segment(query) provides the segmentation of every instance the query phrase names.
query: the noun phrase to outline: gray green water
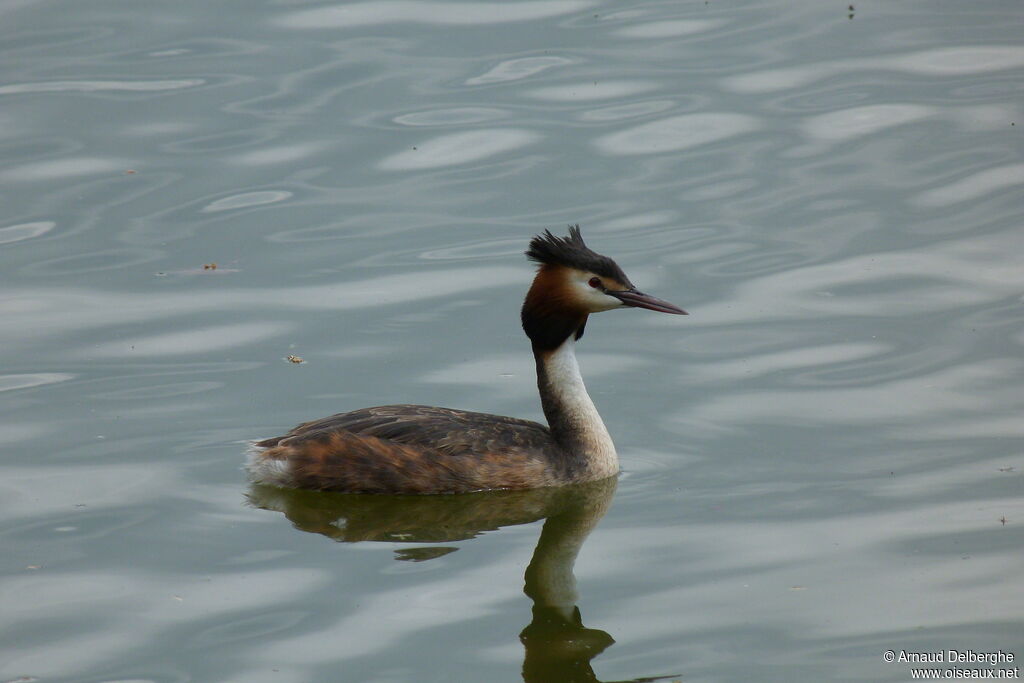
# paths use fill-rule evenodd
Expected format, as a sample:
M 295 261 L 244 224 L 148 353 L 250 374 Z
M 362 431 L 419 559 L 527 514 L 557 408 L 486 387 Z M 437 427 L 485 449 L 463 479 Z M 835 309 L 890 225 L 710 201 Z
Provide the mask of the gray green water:
M 555 681 L 657 677 L 685 681 L 910 681 L 910 664 L 883 662 L 884 651 L 1024 652 L 1023 320 L 1024 12 L 1018 0 L 965 2 L 642 2 L 527 0 L 516 2 L 4 2 L 0 13 L 0 681 Z M 690 310 L 689 318 L 621 311 L 592 318 L 578 354 L 589 387 L 619 448 L 625 471 L 616 488 L 405 501 L 250 490 L 241 471 L 243 440 L 274 435 L 302 420 L 367 405 L 411 401 L 540 419 L 528 346 L 516 317 L 531 271 L 521 253 L 533 233 L 579 222 L 593 247 L 616 258 L 637 285 Z

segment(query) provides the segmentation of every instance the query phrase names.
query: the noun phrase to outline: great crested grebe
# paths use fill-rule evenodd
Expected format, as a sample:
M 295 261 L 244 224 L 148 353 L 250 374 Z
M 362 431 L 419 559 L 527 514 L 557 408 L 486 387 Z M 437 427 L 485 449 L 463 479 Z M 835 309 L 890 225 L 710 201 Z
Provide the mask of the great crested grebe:
M 586 390 L 575 358 L 574 345 L 582 337 L 589 314 L 625 307 L 638 307 L 671 314 L 687 314 L 682 308 L 638 291 L 614 261 L 587 248 L 577 226 L 570 226 L 568 237 L 556 237 L 549 231 L 532 239 L 525 255 L 540 265 L 521 309 L 522 326 L 533 346 L 541 404 L 549 426 L 516 418 L 419 405 L 393 405 L 361 409 L 300 424 L 284 435 L 253 443 L 246 468 L 255 482 L 286 487 L 358 493 L 425 494 L 453 493 L 492 489 L 520 489 L 563 485 L 606 478 L 619 473 L 617 452 L 604 424 Z

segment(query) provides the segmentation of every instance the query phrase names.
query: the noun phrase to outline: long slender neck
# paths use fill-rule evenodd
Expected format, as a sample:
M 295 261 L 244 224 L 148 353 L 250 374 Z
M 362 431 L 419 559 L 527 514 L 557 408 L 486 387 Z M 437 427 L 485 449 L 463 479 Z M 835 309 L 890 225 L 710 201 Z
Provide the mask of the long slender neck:
M 564 342 L 553 350 L 534 349 L 538 380 L 538 387 L 544 412 L 555 442 L 573 461 L 585 467 L 589 478 L 601 478 L 613 475 L 619 471 L 618 458 L 611 438 L 595 406 L 587 393 L 574 353 L 575 339 L 571 334 Z

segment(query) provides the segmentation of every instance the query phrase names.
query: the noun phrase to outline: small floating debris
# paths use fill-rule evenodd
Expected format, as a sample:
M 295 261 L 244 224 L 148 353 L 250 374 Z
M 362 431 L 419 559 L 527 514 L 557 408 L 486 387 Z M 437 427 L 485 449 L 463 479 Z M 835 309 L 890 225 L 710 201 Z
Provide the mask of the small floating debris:
M 294 364 L 300 364 L 304 362 L 304 359 L 298 356 L 292 355 L 288 355 L 286 358 L 288 361 Z
M 160 271 L 153 274 L 157 277 L 209 275 L 214 274 L 218 275 L 241 272 L 239 268 L 226 267 L 214 262 L 204 264 L 200 267 L 191 268 L 171 271 Z

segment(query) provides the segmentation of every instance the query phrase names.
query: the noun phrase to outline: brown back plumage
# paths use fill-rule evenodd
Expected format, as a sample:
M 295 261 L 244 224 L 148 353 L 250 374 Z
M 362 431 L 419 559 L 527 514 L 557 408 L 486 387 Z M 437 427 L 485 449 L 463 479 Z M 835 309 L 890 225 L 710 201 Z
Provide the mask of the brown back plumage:
M 284 436 L 260 441 L 254 445 L 265 450 L 257 456 L 261 459 L 287 461 L 289 475 L 286 481 L 267 482 L 312 489 L 372 493 L 450 493 L 499 488 L 531 488 L 558 484 L 558 472 L 549 466 L 562 456 L 545 426 L 527 420 L 427 406 L 397 405 L 362 409 L 301 424 Z

